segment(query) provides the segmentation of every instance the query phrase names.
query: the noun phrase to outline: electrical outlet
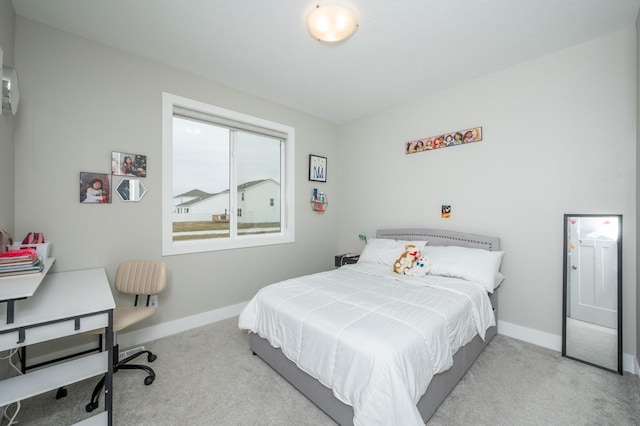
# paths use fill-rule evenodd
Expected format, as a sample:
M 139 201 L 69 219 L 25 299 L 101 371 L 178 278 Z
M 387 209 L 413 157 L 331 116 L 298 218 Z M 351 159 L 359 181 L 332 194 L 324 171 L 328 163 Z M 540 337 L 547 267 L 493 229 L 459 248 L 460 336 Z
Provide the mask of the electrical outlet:
M 150 298 L 149 302 L 149 306 L 151 306 L 155 308 L 158 308 L 158 295 L 152 295 Z

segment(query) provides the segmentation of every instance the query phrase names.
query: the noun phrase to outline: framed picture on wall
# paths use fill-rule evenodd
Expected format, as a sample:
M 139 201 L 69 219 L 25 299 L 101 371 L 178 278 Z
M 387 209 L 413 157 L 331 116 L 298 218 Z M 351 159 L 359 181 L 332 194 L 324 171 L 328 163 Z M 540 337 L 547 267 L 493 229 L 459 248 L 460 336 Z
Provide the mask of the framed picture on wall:
M 147 177 L 147 159 L 146 155 L 134 154 L 119 152 L 112 152 L 112 175 L 119 175 L 141 177 Z
M 315 155 L 309 155 L 309 180 L 312 181 L 326 182 L 327 164 L 327 158 Z
M 81 203 L 99 203 L 97 204 L 111 203 L 111 175 L 102 173 L 80 172 L 80 181 L 79 194 Z

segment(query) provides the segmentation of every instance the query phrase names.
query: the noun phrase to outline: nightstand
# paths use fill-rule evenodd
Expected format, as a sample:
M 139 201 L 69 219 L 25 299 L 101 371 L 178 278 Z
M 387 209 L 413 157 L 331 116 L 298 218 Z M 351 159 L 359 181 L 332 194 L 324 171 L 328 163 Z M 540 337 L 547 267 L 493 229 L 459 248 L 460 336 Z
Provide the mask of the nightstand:
M 344 254 L 336 255 L 335 258 L 335 267 L 339 267 L 346 264 L 354 264 L 358 262 L 359 256 L 359 255 L 352 253 L 346 253 Z

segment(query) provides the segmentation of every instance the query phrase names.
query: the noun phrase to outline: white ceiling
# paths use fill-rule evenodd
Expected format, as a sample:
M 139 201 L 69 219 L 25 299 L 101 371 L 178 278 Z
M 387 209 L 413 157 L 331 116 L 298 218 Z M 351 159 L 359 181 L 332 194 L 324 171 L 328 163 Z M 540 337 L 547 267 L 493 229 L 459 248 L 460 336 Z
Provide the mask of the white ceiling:
M 488 73 L 634 25 L 638 14 L 640 0 L 341 0 L 358 12 L 360 27 L 353 37 L 338 45 L 324 44 L 312 38 L 305 28 L 305 17 L 318 1 L 281 0 L 13 0 L 16 14 L 133 54 L 160 62 L 236 89 L 340 124 Z

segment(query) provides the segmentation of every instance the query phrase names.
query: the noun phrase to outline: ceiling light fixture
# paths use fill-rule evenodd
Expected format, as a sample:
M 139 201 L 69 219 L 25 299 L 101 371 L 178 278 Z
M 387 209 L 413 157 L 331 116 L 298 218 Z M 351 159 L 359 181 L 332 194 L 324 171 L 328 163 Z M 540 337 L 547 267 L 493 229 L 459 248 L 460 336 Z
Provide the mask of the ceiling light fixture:
M 351 36 L 358 29 L 358 22 L 355 13 L 344 5 L 328 3 L 330 4 L 318 4 L 309 15 L 307 19 L 307 27 L 312 36 L 320 41 L 332 43 L 344 40 Z

